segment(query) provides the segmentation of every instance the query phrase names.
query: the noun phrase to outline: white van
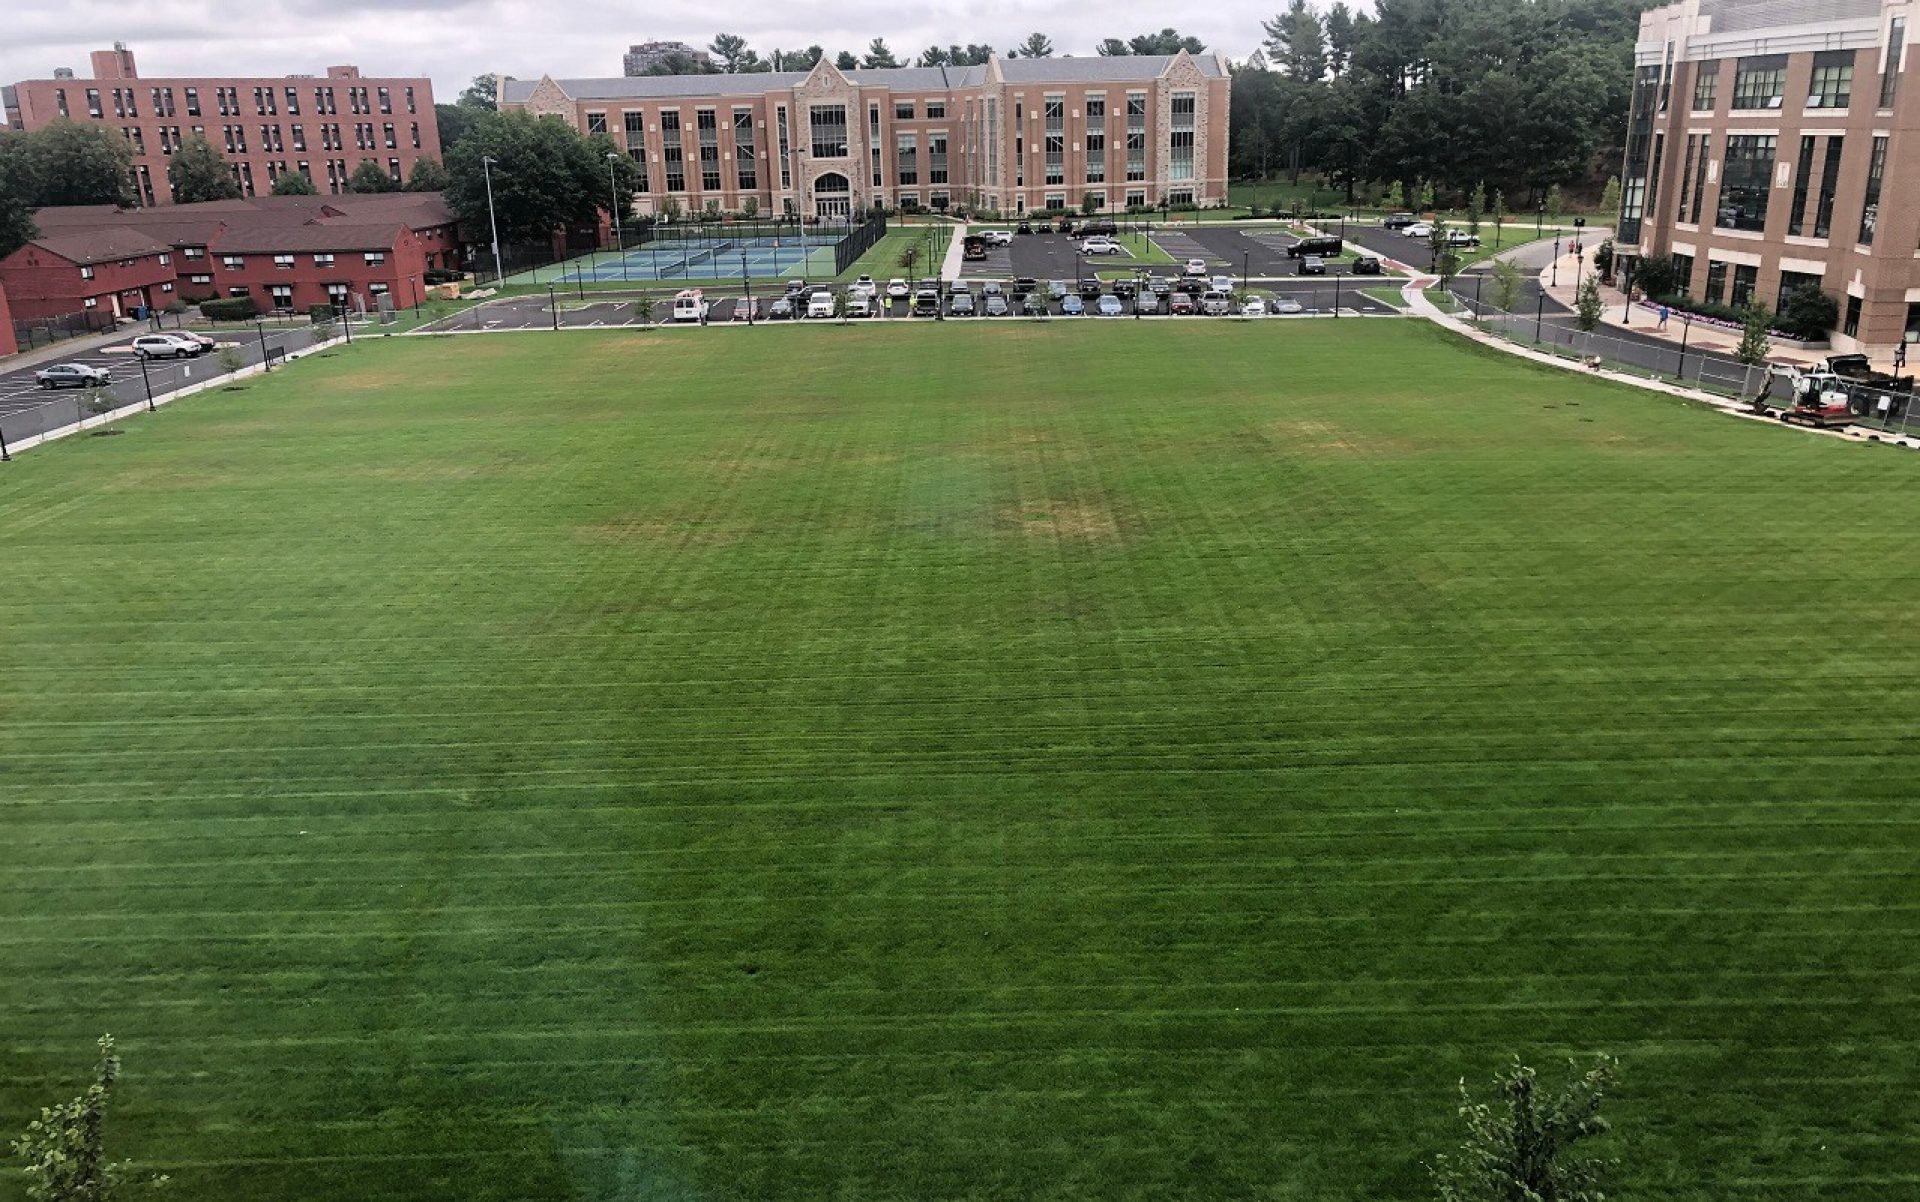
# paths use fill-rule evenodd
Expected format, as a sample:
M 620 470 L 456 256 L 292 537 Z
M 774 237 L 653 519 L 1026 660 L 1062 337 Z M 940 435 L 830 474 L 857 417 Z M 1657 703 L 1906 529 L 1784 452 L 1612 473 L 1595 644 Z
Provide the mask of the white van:
M 834 316 L 834 297 L 830 291 L 823 289 L 812 293 L 808 300 L 807 313 L 807 318 L 829 318 Z
M 702 292 L 697 289 L 679 291 L 673 299 L 672 310 L 672 320 L 676 322 L 690 321 L 699 322 L 707 310 Z

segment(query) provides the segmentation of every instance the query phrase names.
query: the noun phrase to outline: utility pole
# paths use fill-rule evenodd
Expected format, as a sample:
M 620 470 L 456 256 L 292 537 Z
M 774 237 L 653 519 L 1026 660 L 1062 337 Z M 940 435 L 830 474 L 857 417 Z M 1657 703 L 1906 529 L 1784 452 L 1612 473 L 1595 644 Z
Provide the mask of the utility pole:
M 494 202 L 490 178 L 490 166 L 498 161 L 490 156 L 482 155 L 483 172 L 489 209 L 491 247 L 496 266 L 496 286 L 503 286 L 504 279 Z

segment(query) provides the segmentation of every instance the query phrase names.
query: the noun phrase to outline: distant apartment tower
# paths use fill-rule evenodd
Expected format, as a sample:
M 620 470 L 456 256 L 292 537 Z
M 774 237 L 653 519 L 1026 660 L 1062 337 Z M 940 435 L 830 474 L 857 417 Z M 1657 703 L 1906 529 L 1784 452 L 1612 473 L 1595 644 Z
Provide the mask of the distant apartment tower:
M 173 154 L 191 134 L 201 133 L 229 163 L 243 196 L 267 195 L 281 173 L 304 174 L 323 193 L 340 193 L 362 160 L 372 160 L 394 180 L 404 180 L 419 158 L 440 158 L 431 81 L 424 77 L 370 78 L 352 66 L 329 66 L 323 78 L 305 75 L 265 77 L 139 78 L 131 50 L 118 43 L 112 50 L 92 52 L 92 77 L 79 79 L 62 67 L 49 79 L 25 81 L 0 89 L 8 127 L 32 131 L 63 118 L 106 125 L 123 133 L 134 150 L 134 191 L 144 206 L 165 205 L 174 202 L 165 167 Z
M 1689 296 L 1718 303 L 1775 306 L 1796 287 L 1815 284 L 1835 298 L 1841 315 L 1831 340 L 1838 349 L 1883 352 L 1920 336 L 1920 89 L 1902 84 L 1909 0 L 1685 0 L 1646 12 L 1640 20 L 1617 245 L 1628 261 L 1647 254 L 1672 255 Z
M 825 59 L 808 71 L 658 76 L 644 78 L 508 80 L 500 85 L 500 108 L 560 117 L 587 133 L 608 135 L 640 166 L 638 207 L 658 213 L 669 199 L 682 211 L 743 209 L 833 218 L 879 205 L 903 209 L 963 206 L 1016 213 L 1042 209 L 1214 205 L 1225 203 L 1231 80 L 1223 57 L 1183 52 L 1169 56 L 999 59 L 974 66 L 841 70 Z
M 623 58 L 624 77 L 637 77 L 646 75 L 649 70 L 664 65 L 677 56 L 697 63 L 704 67 L 712 65 L 710 53 L 679 41 L 651 41 L 630 46 Z

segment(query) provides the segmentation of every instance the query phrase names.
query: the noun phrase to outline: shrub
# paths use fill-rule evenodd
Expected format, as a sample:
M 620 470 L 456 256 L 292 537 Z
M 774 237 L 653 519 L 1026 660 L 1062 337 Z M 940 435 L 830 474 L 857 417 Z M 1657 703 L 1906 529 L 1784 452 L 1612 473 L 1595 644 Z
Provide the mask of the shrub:
M 1774 322 L 1776 328 L 1794 338 L 1806 341 L 1825 339 L 1838 322 L 1839 310 L 1837 300 L 1816 286 L 1809 284 L 1800 287 L 1789 293 Z
M 200 302 L 199 306 L 202 316 L 211 321 L 240 321 L 249 320 L 257 316 L 259 312 L 256 302 L 250 297 L 236 297 L 221 299 L 211 299 Z
M 311 306 L 308 312 L 311 321 L 316 324 L 333 320 L 338 316 L 334 306 L 329 303 L 319 303 Z
M 1675 265 L 1668 255 L 1648 255 L 1639 259 L 1634 268 L 1633 282 L 1646 297 L 1659 297 L 1679 291 L 1681 285 Z

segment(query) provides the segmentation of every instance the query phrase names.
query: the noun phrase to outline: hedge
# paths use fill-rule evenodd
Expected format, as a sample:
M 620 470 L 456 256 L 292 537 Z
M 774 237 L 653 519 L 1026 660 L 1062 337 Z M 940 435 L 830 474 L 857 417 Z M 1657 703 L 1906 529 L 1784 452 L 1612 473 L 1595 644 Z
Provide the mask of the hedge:
M 247 320 L 256 317 L 259 312 L 256 302 L 249 296 L 201 301 L 199 306 L 202 316 L 211 321 L 230 320 Z

